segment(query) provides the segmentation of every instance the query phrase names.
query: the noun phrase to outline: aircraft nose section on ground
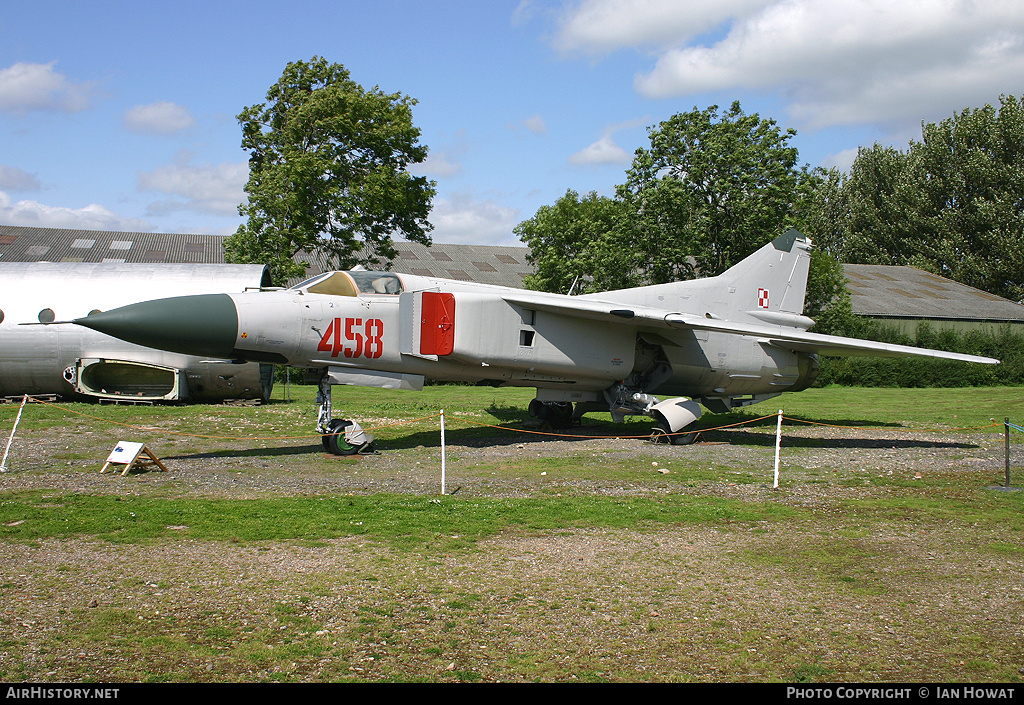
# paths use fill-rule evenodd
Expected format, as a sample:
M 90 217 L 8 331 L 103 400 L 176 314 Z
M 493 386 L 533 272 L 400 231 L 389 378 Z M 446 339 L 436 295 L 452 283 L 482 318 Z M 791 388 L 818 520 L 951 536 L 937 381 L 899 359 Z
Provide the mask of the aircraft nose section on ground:
M 233 299 L 228 294 L 204 294 L 146 301 L 76 319 L 74 323 L 135 344 L 167 351 L 191 355 L 218 358 L 232 358 L 238 332 L 238 314 Z

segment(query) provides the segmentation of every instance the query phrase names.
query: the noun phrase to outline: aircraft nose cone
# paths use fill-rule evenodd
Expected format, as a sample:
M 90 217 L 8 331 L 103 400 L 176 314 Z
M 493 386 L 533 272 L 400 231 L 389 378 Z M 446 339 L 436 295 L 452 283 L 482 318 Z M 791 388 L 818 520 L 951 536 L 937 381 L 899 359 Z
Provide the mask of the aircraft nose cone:
M 226 294 L 205 294 L 161 299 L 137 303 L 76 319 L 74 323 L 132 343 L 161 350 L 191 355 L 230 359 L 235 346 L 238 326 L 238 314 L 233 300 Z

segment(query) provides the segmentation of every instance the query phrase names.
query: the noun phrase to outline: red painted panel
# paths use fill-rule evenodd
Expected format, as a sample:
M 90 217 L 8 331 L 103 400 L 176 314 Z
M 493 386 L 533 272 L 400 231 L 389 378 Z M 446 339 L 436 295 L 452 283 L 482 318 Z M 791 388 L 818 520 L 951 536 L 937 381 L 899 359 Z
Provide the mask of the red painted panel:
M 450 293 L 434 292 L 422 292 L 422 301 L 420 354 L 445 356 L 452 353 L 454 346 L 454 327 L 455 305 L 454 295 Z

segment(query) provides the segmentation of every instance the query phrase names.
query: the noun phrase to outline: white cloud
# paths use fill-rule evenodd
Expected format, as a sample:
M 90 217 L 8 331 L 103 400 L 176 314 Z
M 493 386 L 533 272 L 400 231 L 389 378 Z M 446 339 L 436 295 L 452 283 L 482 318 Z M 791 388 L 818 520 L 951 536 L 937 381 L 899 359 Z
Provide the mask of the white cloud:
M 78 112 L 89 108 L 96 95 L 94 83 L 75 83 L 54 70 L 55 61 L 45 64 L 32 64 L 19 62 L 6 69 L 0 69 L 0 111 L 23 116 L 33 111 L 56 111 L 68 113 Z
M 584 149 L 571 155 L 568 159 L 569 163 L 574 165 L 591 166 L 607 164 L 625 164 L 631 161 L 632 155 L 614 142 L 613 136 L 617 131 L 632 129 L 647 124 L 650 120 L 649 116 L 610 125 L 606 128 L 602 137 Z
M 1001 93 L 1019 94 L 1024 67 L 1024 6 L 1017 0 L 835 0 L 773 0 L 694 3 L 586 0 L 565 18 L 555 46 L 594 52 L 621 47 L 657 46 L 655 66 L 635 79 L 636 91 L 650 98 L 669 98 L 709 92 L 748 90 L 770 91 L 782 96 L 794 121 L 808 127 L 875 122 L 894 124 L 944 118 L 956 110 L 994 102 Z
M 562 52 L 580 51 L 590 54 L 604 53 L 616 49 L 649 45 L 672 46 L 687 41 L 695 36 L 714 29 L 726 21 L 769 4 L 767 0 L 690 0 L 684 3 L 677 0 L 585 0 L 564 15 L 554 39 L 554 46 Z
M 592 166 L 606 164 L 624 164 L 630 161 L 631 155 L 615 143 L 611 135 L 606 135 L 584 149 L 571 155 L 568 159 L 570 164 Z
M 453 159 L 449 153 L 442 151 L 431 151 L 422 163 L 410 165 L 409 170 L 411 174 L 423 176 L 449 178 L 463 174 L 463 167 L 461 163 Z
M 187 109 L 172 102 L 163 101 L 150 104 L 136 106 L 125 112 L 123 119 L 123 125 L 129 131 L 140 134 L 165 135 L 172 135 L 183 131 L 193 126 L 196 122 Z
M 248 163 L 224 163 L 217 165 L 194 166 L 188 163 L 187 155 L 173 165 L 158 168 L 150 172 L 138 172 L 138 189 L 166 194 L 175 198 L 153 202 L 147 209 L 150 214 L 164 214 L 183 210 L 221 216 L 237 215 L 237 207 L 247 199 L 243 188 L 248 179 Z
M 544 134 L 547 130 L 547 125 L 543 118 L 539 115 L 534 115 L 521 121 L 522 125 L 531 132 L 536 135 Z
M 11 225 L 71 229 L 102 230 L 133 232 L 145 232 L 154 230 L 153 225 L 142 219 L 124 217 L 98 204 L 92 204 L 80 209 L 48 205 L 30 200 L 24 200 L 13 203 L 5 192 L 0 191 L 0 223 Z
M 524 129 L 534 135 L 544 135 L 547 131 L 547 124 L 541 115 L 534 115 L 515 122 L 508 122 L 505 127 L 510 132 L 518 137 Z
M 847 149 L 834 154 L 828 155 L 822 159 L 821 166 L 825 168 L 833 168 L 841 172 L 849 172 L 859 152 L 859 147 Z
M 434 241 L 440 243 L 457 243 L 487 245 L 513 245 L 519 243 L 512 231 L 519 221 L 517 210 L 500 204 L 493 200 L 478 200 L 471 195 L 463 193 L 453 195 L 447 198 L 435 198 L 429 221 L 435 226 L 431 235 Z
M 20 169 L 16 167 L 0 164 L 0 189 L 5 189 L 15 191 L 36 191 L 41 190 L 41 185 L 36 176 Z
M 536 11 L 536 6 L 529 0 L 522 0 L 513 12 L 510 20 L 513 27 L 521 27 L 528 23 L 533 17 Z
M 460 176 L 464 171 L 461 159 L 469 149 L 465 130 L 458 130 L 455 134 L 453 140 L 437 149 L 431 148 L 424 162 L 410 165 L 409 170 L 411 174 L 442 178 L 450 178 Z

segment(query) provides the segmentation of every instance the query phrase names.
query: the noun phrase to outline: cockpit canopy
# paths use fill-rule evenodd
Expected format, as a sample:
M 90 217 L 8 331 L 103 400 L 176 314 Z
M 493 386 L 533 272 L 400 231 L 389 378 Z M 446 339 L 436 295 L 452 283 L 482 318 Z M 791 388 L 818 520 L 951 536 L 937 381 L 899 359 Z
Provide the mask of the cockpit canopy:
M 404 289 L 400 278 L 395 273 L 357 270 L 327 272 L 304 281 L 290 288 L 304 290 L 313 293 L 340 296 L 356 296 L 360 294 L 383 294 L 396 295 L 401 293 Z

